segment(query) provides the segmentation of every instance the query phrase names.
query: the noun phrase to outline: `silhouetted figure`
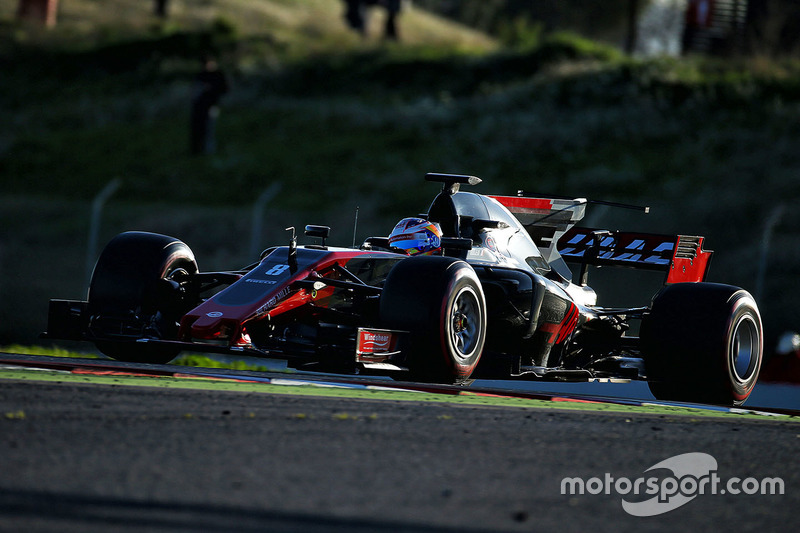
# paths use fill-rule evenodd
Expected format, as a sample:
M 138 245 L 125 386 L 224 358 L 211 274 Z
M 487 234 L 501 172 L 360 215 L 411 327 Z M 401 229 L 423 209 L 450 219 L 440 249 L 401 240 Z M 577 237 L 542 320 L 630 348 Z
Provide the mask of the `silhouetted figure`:
M 158 16 L 162 18 L 167 18 L 167 12 L 168 0 L 155 0 L 154 9 L 154 13 Z
M 345 0 L 346 7 L 345 14 L 345 19 L 350 28 L 364 36 L 366 32 L 365 15 L 365 2 L 362 0 Z
M 711 30 L 714 6 L 712 0 L 688 0 L 685 13 L 685 20 L 684 29 L 682 37 L 682 53 L 686 54 L 692 51 L 697 44 L 695 41 Z
M 384 0 L 384 4 L 387 11 L 387 16 L 385 28 L 385 38 L 393 40 L 397 40 L 398 38 L 396 23 L 396 19 L 401 9 L 401 0 Z
M 361 34 L 362 36 L 366 36 L 367 20 L 367 7 L 372 6 L 379 5 L 385 8 L 387 13 L 384 35 L 385 39 L 397 40 L 398 36 L 396 19 L 401 9 L 401 0 L 344 0 L 346 5 L 345 14 L 345 19 L 349 27 Z
M 48 27 L 52 27 L 56 25 L 58 10 L 58 0 L 20 0 L 18 5 L 17 14 L 17 18 L 21 20 L 31 20 L 43 24 Z
M 205 58 L 203 62 L 203 70 L 196 76 L 193 92 L 191 115 L 191 140 L 190 149 L 192 154 L 209 154 L 215 152 L 215 124 L 219 111 L 218 105 L 221 97 L 229 90 L 228 82 L 223 72 L 219 70 L 217 63 L 211 58 Z

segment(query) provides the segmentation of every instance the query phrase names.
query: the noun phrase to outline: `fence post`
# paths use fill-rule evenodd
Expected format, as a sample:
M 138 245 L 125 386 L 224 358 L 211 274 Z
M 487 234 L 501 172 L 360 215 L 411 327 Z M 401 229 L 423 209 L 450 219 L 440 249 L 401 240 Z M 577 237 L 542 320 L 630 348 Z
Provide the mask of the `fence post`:
M 91 281 L 91 277 L 94 265 L 100 224 L 100 219 L 104 205 L 110 197 L 114 194 L 121 184 L 120 178 L 115 178 L 106 185 L 93 199 L 92 206 L 89 232 L 86 261 L 86 275 L 87 283 Z
M 264 209 L 266 205 L 281 189 L 281 182 L 274 182 L 262 192 L 257 199 L 254 205 L 252 213 L 251 232 L 251 239 L 249 252 L 250 257 L 254 257 L 260 252 L 259 248 L 261 244 L 261 230 L 263 225 Z
M 757 277 L 755 287 L 755 298 L 758 302 L 764 294 L 765 277 L 771 238 L 775 228 L 780 220 L 785 209 L 785 204 L 780 204 L 772 210 L 765 223 L 761 241 L 761 246 Z

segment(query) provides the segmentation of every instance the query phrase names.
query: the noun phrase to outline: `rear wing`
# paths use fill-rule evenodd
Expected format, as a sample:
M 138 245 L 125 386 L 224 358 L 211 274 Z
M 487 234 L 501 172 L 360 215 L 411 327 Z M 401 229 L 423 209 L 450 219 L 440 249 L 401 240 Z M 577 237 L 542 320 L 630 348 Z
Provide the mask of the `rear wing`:
M 584 217 L 587 204 L 594 203 L 648 212 L 650 208 L 610 202 L 601 202 L 579 198 L 508 196 L 492 196 L 512 213 L 523 225 L 551 267 L 568 280 L 572 276 L 564 262 L 581 265 L 580 283 L 585 285 L 589 266 L 610 266 L 634 268 L 644 270 L 663 271 L 666 275 L 665 283 L 704 281 L 707 275 L 713 252 L 702 250 L 704 237 L 611 231 L 574 227 Z
M 684 282 L 698 282 L 706 279 L 713 252 L 703 250 L 704 237 L 680 235 L 662 235 L 656 234 L 598 230 L 580 227 L 573 227 L 560 238 L 557 244 L 558 251 L 565 261 L 581 265 L 580 283 L 585 285 L 588 266 L 610 266 L 634 268 L 644 270 L 664 271 L 666 275 L 665 284 Z

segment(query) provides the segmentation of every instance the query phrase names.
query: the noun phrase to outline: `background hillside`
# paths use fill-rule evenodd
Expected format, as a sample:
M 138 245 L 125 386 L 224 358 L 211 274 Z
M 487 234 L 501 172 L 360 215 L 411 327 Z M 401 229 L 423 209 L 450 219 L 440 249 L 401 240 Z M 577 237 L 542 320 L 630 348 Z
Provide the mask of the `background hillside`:
M 32 342 L 45 325 L 48 297 L 82 298 L 97 249 L 87 253 L 91 201 L 115 177 L 122 183 L 103 210 L 99 243 L 132 228 L 179 236 L 196 251 L 201 269 L 232 268 L 249 262 L 260 247 L 285 239 L 284 227 L 312 223 L 332 225 L 334 244 L 352 245 L 355 213 L 358 208 L 357 239 L 388 232 L 397 218 L 425 210 L 436 188 L 421 181 L 426 171 L 464 172 L 484 178 L 477 192 L 512 193 L 519 189 L 652 205 L 652 215 L 594 210 L 589 222 L 606 227 L 707 235 L 707 247 L 716 250 L 711 278 L 757 290 L 765 234 L 771 235 L 760 301 L 770 333 L 800 326 L 794 307 L 800 251 L 795 203 L 800 193 L 800 65 L 794 59 L 633 59 L 611 47 L 570 34 L 520 28 L 526 38 L 502 42 L 413 6 L 401 11 L 398 43 L 382 39 L 383 10 L 372 10 L 366 39 L 351 31 L 343 21 L 343 3 L 336 0 L 172 0 L 166 20 L 152 15 L 152 3 L 133 0 L 62 0 L 57 27 L 47 30 L 15 21 L 16 0 L 0 0 L 0 110 L 4 119 L 0 132 L 0 343 Z M 190 156 L 188 149 L 189 104 L 199 56 L 213 51 L 228 76 L 232 90 L 224 97 L 217 129 L 218 150 L 214 155 Z M 282 185 L 258 228 L 259 241 L 251 246 L 253 207 L 257 197 L 274 182 Z

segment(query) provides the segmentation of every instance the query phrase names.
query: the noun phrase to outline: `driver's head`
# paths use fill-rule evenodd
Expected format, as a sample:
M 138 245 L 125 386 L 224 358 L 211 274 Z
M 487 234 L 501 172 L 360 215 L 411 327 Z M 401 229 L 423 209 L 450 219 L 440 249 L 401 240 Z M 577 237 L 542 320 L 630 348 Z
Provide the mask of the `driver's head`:
M 441 240 L 442 234 L 441 229 L 438 223 L 434 223 L 420 218 L 404 218 L 394 228 L 389 236 L 388 240 L 391 247 L 399 250 L 409 255 L 431 255 L 441 253 Z

